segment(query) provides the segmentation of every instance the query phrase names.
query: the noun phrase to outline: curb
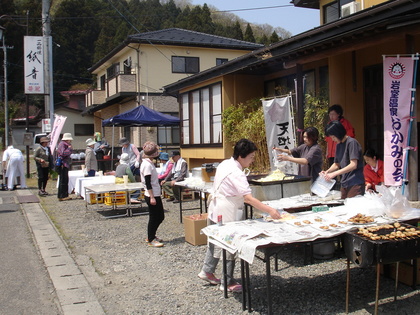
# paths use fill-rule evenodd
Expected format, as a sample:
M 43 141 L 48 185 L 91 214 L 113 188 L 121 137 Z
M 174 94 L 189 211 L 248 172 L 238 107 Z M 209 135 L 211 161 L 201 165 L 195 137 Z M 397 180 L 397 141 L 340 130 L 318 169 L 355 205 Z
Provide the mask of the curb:
M 64 315 L 95 314 L 106 314 L 96 297 L 88 281 L 72 257 L 65 243 L 62 239 L 55 227 L 39 203 L 23 203 L 20 205 L 27 222 L 50 277 L 55 288 L 60 306 Z M 17 190 L 15 195 L 20 196 L 34 195 L 28 190 Z

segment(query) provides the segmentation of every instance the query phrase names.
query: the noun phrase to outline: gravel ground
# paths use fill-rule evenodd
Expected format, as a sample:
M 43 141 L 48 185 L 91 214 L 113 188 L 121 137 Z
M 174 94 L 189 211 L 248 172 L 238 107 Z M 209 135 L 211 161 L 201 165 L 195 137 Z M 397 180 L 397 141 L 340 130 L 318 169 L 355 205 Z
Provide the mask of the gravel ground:
M 148 215 L 110 219 L 106 218 L 114 211 L 97 211 L 90 207 L 86 210 L 84 201 L 80 198 L 58 203 L 56 195 L 40 198 L 42 205 L 58 229 L 90 283 L 107 314 L 247 314 L 241 309 L 241 294 L 230 294 L 226 300 L 218 287 L 209 285 L 197 278 L 207 246 L 193 246 L 185 242 L 183 225 L 179 223 L 179 206 L 165 201 L 166 217 L 158 232 L 158 236 L 164 240 L 165 248 L 150 248 L 145 243 Z M 317 260 L 311 265 L 303 265 L 303 249 L 298 246 L 287 246 L 280 252 L 279 273 L 272 270 L 273 304 L 275 314 L 345 314 L 346 259 L 339 252 L 331 260 Z M 376 274 L 374 268 L 360 268 L 352 266 L 351 275 L 350 314 L 370 314 L 374 312 Z M 398 300 L 393 302 L 393 280 L 382 277 L 381 282 L 379 313 L 384 314 L 415 314 L 420 308 L 420 290 L 414 290 L 403 284 L 399 285 Z M 251 267 L 252 305 L 254 314 L 267 314 L 265 271 L 265 264 L 256 259 Z M 56 181 L 50 180 L 47 191 L 56 194 Z M 36 195 L 35 179 L 30 179 L 29 184 Z M 198 204 L 197 200 L 183 204 L 187 207 Z M 198 210 L 189 210 L 184 215 L 197 214 Z M 236 268 L 236 277 L 240 278 L 239 262 Z M 221 262 L 216 274 L 221 275 Z

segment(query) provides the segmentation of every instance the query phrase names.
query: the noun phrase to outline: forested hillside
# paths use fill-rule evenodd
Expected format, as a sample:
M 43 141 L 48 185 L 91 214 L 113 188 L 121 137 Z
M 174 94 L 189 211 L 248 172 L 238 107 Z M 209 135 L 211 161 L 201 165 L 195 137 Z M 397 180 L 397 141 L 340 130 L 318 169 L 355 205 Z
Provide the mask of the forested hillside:
M 175 27 L 253 42 L 262 43 L 266 45 L 291 36 L 290 32 L 280 28 L 275 29 L 269 25 L 251 25 L 230 13 L 215 13 L 217 9 L 206 5 L 200 6 L 192 5 L 190 0 L 57 0 L 51 0 L 52 5 L 50 9 L 52 35 L 53 39 L 53 63 L 55 102 L 60 101 L 59 92 L 70 89 L 77 84 L 90 84 L 92 80 L 91 76 L 87 69 L 104 56 L 129 35 L 139 33 Z M 1 0 L 0 25 L 6 28 L 6 45 L 14 48 L 8 49 L 8 66 L 9 100 L 18 104 L 24 102 L 23 85 L 23 35 L 42 36 L 41 6 L 42 0 Z M 37 107 L 43 108 L 43 98 L 31 96 L 31 103 Z

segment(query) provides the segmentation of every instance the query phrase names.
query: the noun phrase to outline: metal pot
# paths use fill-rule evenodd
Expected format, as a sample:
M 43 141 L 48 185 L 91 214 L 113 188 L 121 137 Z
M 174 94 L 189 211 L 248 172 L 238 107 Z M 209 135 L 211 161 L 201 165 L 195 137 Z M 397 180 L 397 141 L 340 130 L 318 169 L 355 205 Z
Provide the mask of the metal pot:
M 196 167 L 192 169 L 192 177 L 197 178 L 203 179 L 202 178 L 202 172 L 201 167 Z

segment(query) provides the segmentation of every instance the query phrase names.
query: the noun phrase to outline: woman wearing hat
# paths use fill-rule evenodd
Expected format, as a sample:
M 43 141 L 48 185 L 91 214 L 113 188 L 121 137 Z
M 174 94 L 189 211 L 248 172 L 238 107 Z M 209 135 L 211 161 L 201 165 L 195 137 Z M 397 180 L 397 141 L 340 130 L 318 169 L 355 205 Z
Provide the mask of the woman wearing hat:
M 86 143 L 87 147 L 85 151 L 85 168 L 87 172 L 87 177 L 91 177 L 95 176 L 96 171 L 98 168 L 98 164 L 95 152 L 94 151 L 94 147 L 96 143 L 97 142 L 90 138 L 86 140 Z
M 161 152 L 163 153 L 160 153 L 159 158 L 163 163 L 163 165 L 158 176 L 159 183 L 169 175 L 172 169 L 174 164 L 169 158 L 169 154 L 165 152 Z
M 130 159 L 128 154 L 127 153 L 123 153 L 120 158 L 119 164 L 116 169 L 115 172 L 115 176 L 116 178 L 115 183 L 119 184 L 124 182 L 123 181 L 123 176 L 127 174 L 129 182 L 136 182 L 135 178 L 131 170 L 129 163 Z M 131 198 L 130 202 L 133 203 L 139 203 L 141 202 L 137 199 L 140 194 L 140 191 L 136 191 L 133 193 L 131 193 Z
M 71 133 L 64 133 L 61 141 L 58 145 L 56 153 L 57 153 L 57 158 L 61 158 L 61 165 L 56 167 L 59 177 L 58 193 L 57 196 L 59 201 L 63 201 L 70 200 L 68 188 L 69 178 L 68 174 L 71 162 L 71 155 L 73 151 L 71 143 L 73 139 Z
M 49 177 L 49 171 L 52 166 L 53 160 L 50 149 L 48 145 L 50 140 L 46 137 L 42 137 L 40 140 L 40 146 L 35 150 L 34 154 L 34 158 L 36 162 L 38 178 L 38 186 L 39 192 L 37 193 L 41 196 L 45 196 L 49 194 L 45 190 Z
M 140 167 L 141 180 L 145 187 L 145 199 L 149 209 L 148 236 L 147 241 L 149 246 L 156 247 L 160 247 L 164 246 L 160 239 L 156 237 L 156 231 L 164 219 L 164 210 L 161 197 L 161 188 L 158 179 L 158 175 L 152 159 L 159 156 L 159 147 L 153 141 L 148 141 L 144 144 L 143 149 L 144 153 L 143 160 Z

